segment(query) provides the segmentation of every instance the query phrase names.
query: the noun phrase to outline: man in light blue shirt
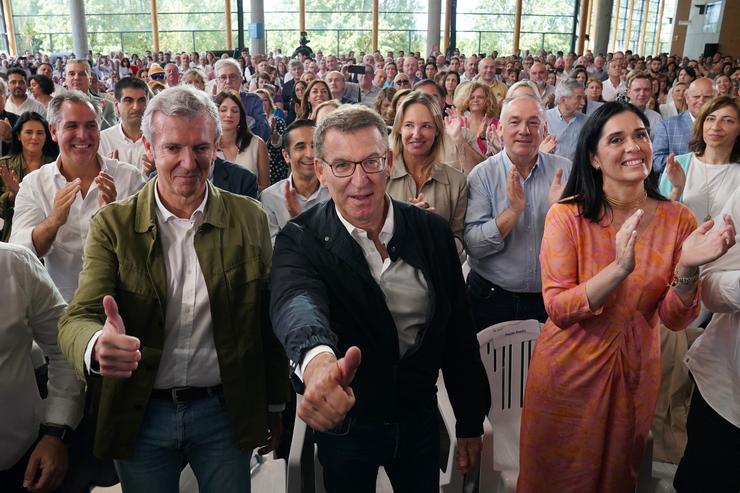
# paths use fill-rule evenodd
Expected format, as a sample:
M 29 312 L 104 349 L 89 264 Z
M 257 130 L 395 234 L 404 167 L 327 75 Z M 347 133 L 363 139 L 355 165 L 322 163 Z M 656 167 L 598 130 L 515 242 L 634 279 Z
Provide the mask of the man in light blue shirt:
M 291 173 L 289 177 L 277 182 L 263 191 L 261 197 L 261 201 L 267 215 L 272 244 L 274 245 L 277 234 L 284 228 L 288 221 L 317 204 L 329 200 L 330 196 L 329 191 L 320 184 L 314 169 L 313 139 L 315 124 L 313 120 L 299 119 L 292 123 L 286 130 L 283 136 L 283 156 L 290 165 Z
M 567 79 L 558 84 L 555 97 L 556 106 L 546 112 L 548 132 L 556 137 L 557 144 L 553 153 L 572 161 L 575 154 L 575 150 L 579 135 L 587 118 L 579 109 L 584 104 L 585 92 L 583 85 L 577 79 Z
M 472 309 L 478 330 L 503 321 L 534 318 L 544 322 L 547 317 L 541 293 L 541 279 L 539 255 L 546 214 L 551 204 L 559 199 L 571 168 L 571 162 L 563 157 L 539 152 L 539 146 L 545 135 L 545 111 L 540 101 L 527 94 L 504 101 L 498 130 L 505 146 L 503 150 L 475 167 L 468 176 L 468 202 L 464 235 L 471 271 L 467 281 Z

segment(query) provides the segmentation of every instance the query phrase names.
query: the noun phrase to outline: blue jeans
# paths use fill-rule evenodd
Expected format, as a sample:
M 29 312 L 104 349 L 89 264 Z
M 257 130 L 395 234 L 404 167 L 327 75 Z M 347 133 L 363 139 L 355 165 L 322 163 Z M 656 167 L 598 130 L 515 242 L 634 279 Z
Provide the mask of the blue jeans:
M 133 454 L 126 459 L 114 461 L 124 493 L 177 493 L 181 471 L 185 463 L 189 463 L 197 479 L 200 493 L 250 493 L 250 454 L 241 452 L 236 445 L 235 435 L 225 406 L 224 395 L 220 392 L 208 398 L 180 404 L 165 400 L 150 399 L 136 443 Z
M 375 493 L 376 482 L 379 466 L 384 467 L 396 493 L 426 493 L 439 491 L 440 461 L 440 440 L 436 400 L 428 405 L 420 406 L 411 418 L 392 422 L 383 422 L 351 417 L 346 419 L 337 427 L 326 432 L 314 434 L 318 449 L 318 456 L 323 468 L 324 485 L 328 493 Z
M 468 277 L 467 286 L 472 311 L 477 330 L 481 331 L 495 324 L 513 320 L 520 320 L 535 319 L 543 323 L 547 320 L 547 314 L 545 310 L 543 298 L 541 293 L 516 293 L 505 290 L 493 284 L 475 272 L 471 272 Z

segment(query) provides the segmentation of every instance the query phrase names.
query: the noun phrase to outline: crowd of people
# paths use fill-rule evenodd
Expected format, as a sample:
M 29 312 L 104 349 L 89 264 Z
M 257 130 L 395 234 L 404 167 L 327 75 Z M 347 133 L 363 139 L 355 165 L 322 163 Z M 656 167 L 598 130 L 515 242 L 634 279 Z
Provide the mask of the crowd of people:
M 314 430 L 326 491 L 374 491 L 379 465 L 384 467 L 396 491 L 438 491 L 440 456 L 435 382 L 441 370 L 457 421 L 457 467 L 474 481 L 482 444 L 481 434 L 492 400 L 475 333 L 503 321 L 535 319 L 544 324 L 530 363 L 522 413 L 518 492 L 633 492 L 661 391 L 662 340 L 669 333 L 702 326 L 700 337 L 681 355 L 695 385 L 680 453 L 674 485 L 678 492 L 740 490 L 740 334 L 740 252 L 734 226 L 740 219 L 740 60 L 717 53 L 710 57 L 644 56 L 635 53 L 429 54 L 390 52 L 305 55 L 165 52 L 88 56 L 0 55 L 0 272 L 8 279 L 0 293 L 9 302 L 0 322 L 0 400 L 16 404 L 0 407 L 0 491 L 89 492 L 107 466 L 126 492 L 176 491 L 182 464 L 190 464 L 202 491 L 248 491 L 253 454 L 282 453 L 295 412 Z

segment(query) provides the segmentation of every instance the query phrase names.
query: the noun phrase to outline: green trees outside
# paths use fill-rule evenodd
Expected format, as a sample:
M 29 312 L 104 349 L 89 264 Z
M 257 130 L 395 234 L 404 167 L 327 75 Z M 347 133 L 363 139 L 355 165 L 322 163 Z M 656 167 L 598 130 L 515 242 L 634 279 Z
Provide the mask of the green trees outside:
M 368 50 L 372 44 L 372 0 L 306 0 L 306 25 L 311 48 L 328 53 Z M 85 0 L 85 6 L 90 45 L 94 52 L 126 51 L 139 53 L 152 48 L 150 0 Z M 224 18 L 224 0 L 168 0 L 158 2 L 158 16 L 161 47 L 178 51 L 225 49 Z M 458 0 L 457 46 L 466 53 L 497 50 L 501 53 L 510 53 L 513 44 L 514 4 L 513 0 Z M 50 52 L 72 50 L 70 15 L 66 0 L 11 0 L 19 50 Z M 574 0 L 524 0 L 520 48 L 527 49 L 567 50 L 570 45 Z M 379 16 L 379 48 L 383 53 L 387 50 L 425 51 L 426 42 L 427 0 L 381 0 Z M 265 2 L 266 48 L 271 51 L 279 48 L 290 54 L 299 43 L 297 0 L 271 0 Z M 232 0 L 232 38 L 236 46 L 236 1 Z M 250 22 L 248 9 L 245 13 L 245 30 Z

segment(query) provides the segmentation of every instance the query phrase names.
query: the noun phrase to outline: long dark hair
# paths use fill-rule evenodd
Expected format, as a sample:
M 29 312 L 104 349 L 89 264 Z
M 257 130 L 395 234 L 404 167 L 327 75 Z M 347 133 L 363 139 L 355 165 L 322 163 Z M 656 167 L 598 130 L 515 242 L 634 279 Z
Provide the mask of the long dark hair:
M 42 124 L 45 132 L 46 139 L 42 151 L 42 155 L 55 158 L 58 157 L 59 151 L 57 143 L 52 140 L 47 120 L 43 116 L 38 113 L 29 111 L 20 115 L 12 129 L 12 139 L 8 153 L 10 155 L 22 154 L 22 145 L 19 137 L 25 124 L 30 121 L 36 121 Z
M 236 143 L 240 153 L 242 152 L 250 145 L 253 134 L 248 126 L 246 118 L 246 112 L 239 96 L 235 91 L 230 90 L 219 93 L 213 100 L 218 108 L 226 99 L 230 99 L 236 104 L 239 109 L 240 114 L 239 118 L 239 122 L 236 133 Z
M 598 143 L 606 123 L 613 117 L 624 112 L 631 112 L 638 116 L 649 132 L 649 121 L 642 111 L 630 103 L 608 102 L 599 107 L 586 121 L 581 131 L 577 144 L 571 173 L 562 196 L 570 198 L 564 202 L 579 204 L 584 217 L 593 222 L 598 222 L 603 219 L 607 211 L 611 211 L 611 205 L 607 202 L 603 187 L 603 180 L 602 171 L 593 167 L 591 161 L 597 150 Z M 658 192 L 657 180 L 654 173 L 649 173 L 644 182 L 644 187 L 648 197 L 662 201 L 668 200 Z

